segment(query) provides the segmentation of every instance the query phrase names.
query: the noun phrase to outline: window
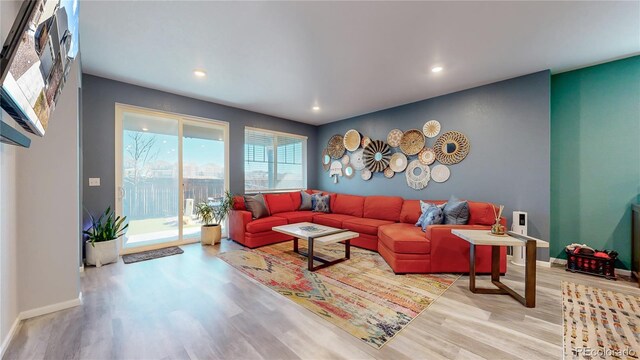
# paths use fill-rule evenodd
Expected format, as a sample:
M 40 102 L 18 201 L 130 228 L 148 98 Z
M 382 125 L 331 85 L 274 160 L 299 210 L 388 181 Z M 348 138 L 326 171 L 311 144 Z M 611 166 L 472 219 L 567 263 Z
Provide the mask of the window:
M 297 135 L 282 133 L 247 127 L 245 131 L 244 161 L 245 171 L 245 192 L 249 193 L 260 191 L 306 189 L 306 137 Z

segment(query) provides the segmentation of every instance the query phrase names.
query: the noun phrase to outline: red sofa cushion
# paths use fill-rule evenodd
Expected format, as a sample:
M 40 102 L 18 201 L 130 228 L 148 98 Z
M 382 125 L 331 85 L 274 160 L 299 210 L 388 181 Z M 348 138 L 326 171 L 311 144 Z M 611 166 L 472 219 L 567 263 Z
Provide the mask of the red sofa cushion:
M 399 221 L 401 211 L 404 200 L 402 197 L 386 196 L 366 196 L 364 203 L 363 217 L 372 219 L 385 220 L 396 222 Z
M 239 196 L 237 195 L 233 197 L 234 201 L 233 206 L 233 210 L 246 210 L 246 208 L 244 198 L 243 196 Z
M 425 233 L 422 232 L 420 227 L 405 223 L 397 223 L 393 224 L 381 226 L 378 233 L 379 241 L 384 244 L 385 247 L 395 253 L 416 254 L 429 254 L 431 249 L 431 242 L 426 238 Z
M 309 211 L 294 211 L 292 212 L 285 212 L 274 215 L 276 217 L 280 217 L 285 218 L 288 222 L 290 224 L 304 222 L 312 222 L 313 218 L 316 213 Z
M 281 193 L 277 194 L 264 194 L 266 204 L 268 208 L 271 215 L 283 212 L 289 212 L 297 210 L 294 205 L 291 195 L 288 193 Z
M 365 199 L 365 197 L 361 196 L 342 194 L 337 194 L 334 202 L 330 204 L 331 212 L 333 213 L 349 215 L 359 217 L 363 217 L 363 210 Z
M 287 225 L 288 223 L 285 218 L 273 216 L 269 216 L 251 221 L 246 226 L 246 231 L 252 233 L 257 233 L 261 232 L 270 231 L 274 226 Z
M 374 236 L 377 236 L 379 227 L 383 225 L 393 224 L 393 221 L 364 218 L 356 218 L 342 221 L 342 227 L 358 233 L 366 234 Z
M 295 191 L 297 192 L 290 192 L 289 194 L 292 200 L 294 208 L 294 211 L 298 210 L 300 207 L 302 199 L 299 191 Z
M 337 228 L 342 228 L 343 221 L 351 219 L 358 219 L 358 218 L 350 215 L 338 214 L 334 214 L 316 213 L 313 218 L 313 222 L 322 225 L 329 226 Z
M 469 211 L 469 218 L 468 225 L 493 225 L 495 222 L 495 215 L 492 207 L 495 208 L 493 204 L 485 202 L 480 202 L 468 201 Z

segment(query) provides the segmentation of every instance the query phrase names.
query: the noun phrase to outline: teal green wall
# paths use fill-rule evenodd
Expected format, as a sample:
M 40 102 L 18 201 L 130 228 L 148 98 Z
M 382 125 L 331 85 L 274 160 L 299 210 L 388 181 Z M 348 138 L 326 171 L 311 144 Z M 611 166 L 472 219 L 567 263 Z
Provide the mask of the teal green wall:
M 566 244 L 574 242 L 584 243 L 597 248 L 614 249 L 620 253 L 618 267 L 630 269 L 631 204 L 640 200 L 640 55 L 630 58 L 559 74 L 553 75 L 551 81 L 551 240 L 550 257 L 564 258 L 563 249 Z

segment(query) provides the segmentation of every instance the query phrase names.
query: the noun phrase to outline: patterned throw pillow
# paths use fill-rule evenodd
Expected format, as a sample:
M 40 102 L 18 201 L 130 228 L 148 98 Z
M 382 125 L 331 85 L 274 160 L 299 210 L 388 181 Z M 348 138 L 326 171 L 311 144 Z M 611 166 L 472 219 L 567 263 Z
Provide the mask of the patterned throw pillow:
M 425 232 L 427 226 L 432 225 L 438 224 L 442 224 L 444 219 L 443 209 L 445 204 L 438 205 L 426 202 L 420 201 L 420 204 L 422 213 L 418 221 L 415 226 L 421 227 L 423 232 Z
M 312 210 L 312 195 L 303 190 L 302 192 L 301 190 L 301 203 L 299 209 L 300 210 Z
M 467 201 L 461 200 L 452 195 L 443 210 L 444 212 L 444 224 L 465 225 L 468 223 L 469 217 L 469 206 Z
M 270 215 L 269 211 L 265 203 L 264 197 L 261 193 L 253 196 L 249 195 L 244 195 L 245 206 L 248 211 L 252 213 L 253 219 L 258 219 L 264 217 L 266 217 Z
M 331 196 L 327 195 L 322 196 L 322 195 L 318 193 L 313 195 L 312 194 L 313 200 L 313 206 L 312 211 L 316 212 L 320 212 L 329 213 L 330 211 L 330 197 Z

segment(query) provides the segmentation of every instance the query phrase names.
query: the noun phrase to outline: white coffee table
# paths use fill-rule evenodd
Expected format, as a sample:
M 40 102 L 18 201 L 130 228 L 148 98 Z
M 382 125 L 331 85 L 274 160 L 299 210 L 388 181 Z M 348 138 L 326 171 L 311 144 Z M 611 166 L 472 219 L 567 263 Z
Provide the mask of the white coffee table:
M 511 296 L 527 307 L 531 308 L 535 307 L 536 285 L 536 251 L 538 247 L 544 248 L 549 246 L 548 242 L 531 237 L 512 232 L 508 232 L 508 236 L 497 236 L 490 234 L 490 230 L 469 230 L 453 229 L 451 233 L 470 243 L 470 257 L 469 288 L 471 292 L 481 294 L 505 294 Z M 524 297 L 519 294 L 500 281 L 500 246 L 525 246 L 525 293 Z M 486 245 L 492 247 L 491 268 L 491 281 L 498 289 L 476 288 L 475 254 L 477 245 Z
M 359 234 L 355 232 L 307 222 L 272 227 L 272 230 L 278 232 L 294 237 L 293 249 L 295 252 L 308 257 L 308 271 L 315 271 L 344 261 L 350 258 L 350 240 L 359 236 Z M 314 244 L 329 244 L 344 241 L 345 247 L 345 254 L 344 258 L 333 260 L 324 259 L 314 255 Z M 308 253 L 303 253 L 298 250 L 298 243 L 299 239 L 308 241 Z M 321 261 L 322 265 L 314 266 L 314 260 Z

